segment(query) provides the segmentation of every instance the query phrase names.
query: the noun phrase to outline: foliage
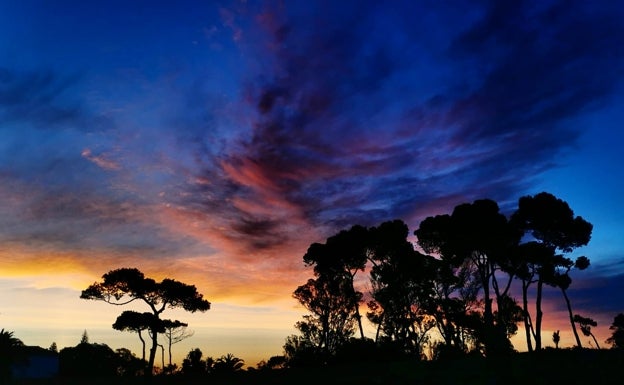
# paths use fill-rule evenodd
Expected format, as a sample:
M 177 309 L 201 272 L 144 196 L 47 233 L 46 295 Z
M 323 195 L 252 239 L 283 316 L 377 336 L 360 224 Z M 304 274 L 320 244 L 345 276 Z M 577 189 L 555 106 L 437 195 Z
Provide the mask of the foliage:
M 402 221 L 383 222 L 379 227 L 371 229 L 369 255 L 374 264 L 371 270 L 372 300 L 368 305 L 370 311 L 367 314 L 369 320 L 378 326 L 376 340 L 380 342 L 380 337 L 386 341 L 400 347 L 403 352 L 418 357 L 422 354 L 423 346 L 428 340 L 428 333 L 435 325 L 435 318 L 426 313 L 429 301 L 433 294 L 433 279 L 432 258 L 415 251 L 412 244 L 407 240 L 408 228 Z
M 266 361 L 264 359 L 257 364 L 257 370 L 263 371 L 270 370 L 277 370 L 286 369 L 288 362 L 286 356 L 282 355 L 272 356 Z
M 116 354 L 108 345 L 95 343 L 82 342 L 74 347 L 67 347 L 62 349 L 59 354 L 59 371 L 62 376 L 71 377 L 111 377 L 118 374 L 118 362 Z
M 146 370 L 146 375 L 151 375 L 153 370 L 155 357 L 158 346 L 158 333 L 165 332 L 160 315 L 166 308 L 181 308 L 190 312 L 210 310 L 210 302 L 204 299 L 202 294 L 198 293 L 196 287 L 171 279 L 165 278 L 160 283 L 150 278 L 146 278 L 142 272 L 135 268 L 121 268 L 104 274 L 102 282 L 97 282 L 91 285 L 80 294 L 83 299 L 99 300 L 116 305 L 125 305 L 138 300 L 148 305 L 152 313 L 148 316 L 131 313 L 122 314 L 116 323 L 119 329 L 130 329 L 140 332 L 141 328 L 149 330 L 152 343 Z
M 228 353 L 216 359 L 213 366 L 213 372 L 220 375 L 229 374 L 241 371 L 244 365 L 244 360 L 235 356 L 230 353 Z
M 559 348 L 560 336 L 560 331 L 558 330 L 553 332 L 552 339 L 555 345 L 556 350 L 557 349 Z
M 85 329 L 81 337 L 80 343 L 83 344 L 87 344 L 89 343 L 89 339 L 88 334 L 86 329 Z
M 573 318 L 574 322 L 579 324 L 581 330 L 584 335 L 588 337 L 591 336 L 593 339 L 597 349 L 600 349 L 600 347 L 597 340 L 593 334 L 591 330 L 592 327 L 596 327 L 598 325 L 596 321 L 591 318 L 582 316 L 576 313 Z
M 207 374 L 209 369 L 207 360 L 202 360 L 203 352 L 199 348 L 195 348 L 188 353 L 182 364 L 182 373 L 186 375 L 193 376 L 197 376 Z
M 117 357 L 117 376 L 133 377 L 138 376 L 144 374 L 145 364 L 144 359 L 140 359 L 128 349 L 124 348 L 115 349 L 115 353 Z
M 605 341 L 610 344 L 611 344 L 613 349 L 624 349 L 624 313 L 620 313 L 615 316 L 612 324 L 609 329 L 612 331 L 612 335 Z
M 516 268 L 522 272 L 518 274 L 523 281 L 523 308 L 525 316 L 525 324 L 528 349 L 532 351 L 531 336 L 528 330 L 532 330 L 537 350 L 541 350 L 541 326 L 543 313 L 541 307 L 543 284 L 551 285 L 560 288 L 567 305 L 571 326 L 578 346 L 581 346 L 574 322 L 570 301 L 567 295 L 567 290 L 571 283 L 569 272 L 573 267 L 582 270 L 589 266 L 589 259 L 581 256 L 575 263 L 557 252 L 568 253 L 579 247 L 586 245 L 590 241 L 593 225 L 575 214 L 566 202 L 546 192 L 542 192 L 534 196 L 523 196 L 518 203 L 518 208 L 511 218 L 510 222 L 522 235 L 531 237 L 534 243 L 530 248 L 526 248 L 521 260 L 517 261 Z M 535 301 L 536 313 L 535 325 L 531 322 L 528 308 L 527 289 L 533 282 L 537 282 L 537 288 Z
M 506 331 L 510 326 L 501 323 L 502 317 L 495 319 L 492 303 L 492 295 L 495 299 L 499 309 L 504 308 L 503 302 L 507 295 L 513 276 L 511 267 L 510 252 L 519 239 L 519 235 L 509 224 L 505 216 L 499 212 L 499 208 L 495 201 L 485 199 L 456 206 L 451 215 L 441 215 L 426 218 L 415 232 L 419 244 L 425 252 L 438 254 L 443 262 L 449 265 L 451 271 L 463 265 L 469 271 L 475 274 L 463 277 L 476 279 L 483 298 L 482 327 L 475 329 L 488 354 L 501 354 L 509 351 L 509 343 L 506 337 Z M 504 272 L 508 274 L 506 284 L 500 284 L 497 272 Z
M 357 323 L 361 338 L 365 338 L 359 310 L 362 294 L 355 289 L 355 278 L 357 273 L 364 270 L 367 259 L 367 244 L 368 230 L 364 227 L 356 225 L 348 230 L 344 230 L 335 235 L 328 238 L 325 244 L 315 243 L 310 246 L 302 259 L 307 266 L 314 266 L 313 270 L 316 277 L 326 280 L 338 280 L 351 287 L 346 287 L 341 295 L 350 297 L 345 299 L 351 306 L 347 310 Z
M 21 360 L 20 353 L 20 348 L 25 345 L 19 338 L 15 337 L 13 332 L 8 331 L 3 328 L 0 331 L 0 381 L 5 381 L 9 379 L 11 375 L 11 365 Z
M 326 243 L 312 243 L 303 257 L 304 264 L 313 267 L 314 277 L 296 289 L 293 295 L 309 312 L 296 325 L 301 335 L 288 337 L 283 351 L 290 367 L 306 363 L 324 364 L 344 359 L 357 327 L 362 331 L 359 306 L 364 294 L 358 290 L 366 285 L 360 275 L 369 272 L 370 287 L 367 318 L 377 329 L 373 344 L 389 347 L 415 358 L 424 357 L 427 345 L 432 349 L 427 354 L 440 357 L 473 352 L 499 358 L 514 352 L 510 339 L 518 331 L 518 323 L 524 322 L 528 349 L 532 350 L 533 338 L 537 350 L 541 349 L 542 298 L 545 287 L 552 286 L 561 290 L 572 321 L 572 310 L 567 291 L 571 283 L 570 270 L 585 270 L 590 264 L 588 257 L 580 257 L 573 261 L 563 255 L 590 241 L 592 225 L 574 213 L 565 202 L 547 193 L 525 196 L 518 201 L 518 208 L 508 220 L 495 201 L 484 199 L 456 206 L 450 214 L 431 216 L 423 220 L 414 234 L 420 247 L 427 255 L 417 251 L 408 239 L 409 229 L 401 220 L 387 221 L 376 227 L 367 228 L 357 225 L 327 238 Z M 515 278 L 522 282 L 522 304 L 509 295 Z M 529 294 L 531 285 L 535 285 L 535 324 L 529 310 Z M 440 333 L 442 343 L 429 340 L 434 327 Z M 361 331 L 362 350 L 368 349 Z
M 159 323 L 159 319 L 151 313 L 148 312 L 140 313 L 133 311 L 125 311 L 120 315 L 118 316 L 114 324 L 112 325 L 113 329 L 121 331 L 133 331 L 137 333 L 142 344 L 142 359 L 145 360 L 145 341 L 141 333 L 146 330 L 156 330 L 163 333 L 164 329 Z
M 177 320 L 163 320 L 162 324 L 164 331 L 165 338 L 167 339 L 168 344 L 168 348 L 169 362 L 168 367 L 175 366 L 172 362 L 172 345 L 180 342 L 187 338 L 193 336 L 194 332 L 188 332 L 187 330 L 188 324 L 182 322 Z
M 305 315 L 302 321 L 297 322 L 296 326 L 301 332 L 303 337 L 312 346 L 328 356 L 334 354 L 340 345 L 347 341 L 354 331 L 354 319 L 352 315 L 352 309 L 359 299 L 353 292 L 352 286 L 349 280 L 343 276 L 322 276 L 315 279 L 311 279 L 305 284 L 297 288 L 293 295 L 312 315 Z

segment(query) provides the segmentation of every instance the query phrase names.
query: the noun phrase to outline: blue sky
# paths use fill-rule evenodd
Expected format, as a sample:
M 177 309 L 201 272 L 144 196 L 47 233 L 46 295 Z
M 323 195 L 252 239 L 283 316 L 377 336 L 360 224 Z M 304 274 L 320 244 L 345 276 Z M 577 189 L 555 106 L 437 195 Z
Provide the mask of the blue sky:
M 299 315 L 290 293 L 310 275 L 300 260 L 308 245 L 352 224 L 374 225 L 400 217 L 414 230 L 425 216 L 449 212 L 455 205 L 481 198 L 493 198 L 509 213 L 521 196 L 546 190 L 567 201 L 573 209 L 595 226 L 591 245 L 577 252 L 592 259 L 592 268 L 575 278 L 583 289 L 574 293 L 578 302 L 592 305 L 604 331 L 623 302 L 600 303 L 612 288 L 597 283 L 622 277 L 624 242 L 622 144 L 624 43 L 623 8 L 618 2 L 550 1 L 504 2 L 489 1 L 201 2 L 144 2 L 21 1 L 0 3 L 0 239 L 0 278 L 7 293 L 21 285 L 32 290 L 59 288 L 75 292 L 112 268 L 135 265 L 150 275 L 169 276 L 196 284 L 212 300 L 236 315 L 236 306 L 265 306 Z M 20 325 L 10 303 L 0 313 L 0 324 Z M 295 315 L 277 326 L 269 320 L 263 325 L 290 333 Z

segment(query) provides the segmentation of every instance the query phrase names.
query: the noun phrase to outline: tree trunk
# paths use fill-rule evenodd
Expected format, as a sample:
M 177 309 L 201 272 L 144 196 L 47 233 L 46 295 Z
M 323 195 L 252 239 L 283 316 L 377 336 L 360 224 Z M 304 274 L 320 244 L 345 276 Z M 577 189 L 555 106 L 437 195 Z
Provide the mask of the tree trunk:
M 161 347 L 161 355 L 162 369 L 164 373 L 165 365 L 165 352 L 164 345 L 160 345 L 159 343 L 159 347 Z
M 530 316 L 528 306 L 528 291 L 529 283 L 523 279 L 522 281 L 523 308 L 523 316 L 527 346 L 528 352 L 532 352 L 533 350 L 532 342 L 531 331 L 532 326 L 530 322 Z
M 385 314 L 386 313 L 382 313 L 382 315 L 379 321 L 379 323 L 377 327 L 375 338 L 375 343 L 378 343 L 379 339 L 379 337 L 383 321 Z
M 356 302 L 355 306 L 355 311 L 356 317 L 358 324 L 361 339 L 362 339 L 366 338 L 364 336 L 363 327 L 361 319 L 362 318 L 359 309 L 359 302 Z M 356 272 L 354 272 L 348 271 L 350 277 L 350 281 L 351 289 L 353 293 L 353 295 L 356 295 L 356 293 L 354 285 L 354 279 Z
M 361 339 L 364 339 L 365 337 L 363 331 L 363 327 L 361 319 L 362 318 L 360 313 L 359 310 L 359 304 L 356 304 L 355 308 L 356 312 L 356 317 L 357 319 L 360 332 Z
M 138 334 L 142 344 L 142 360 L 145 361 L 145 348 L 146 346 L 144 338 L 142 336 L 141 330 L 138 330 Z
M 168 346 L 169 365 L 170 367 L 172 364 L 172 341 L 173 335 L 172 337 L 172 332 L 171 330 L 169 331 Z
M 569 319 L 572 327 L 573 332 L 577 345 L 578 348 L 582 348 L 581 342 L 578 334 L 576 328 L 574 320 L 570 302 L 566 292 L 567 291 L 562 288 L 561 290 L 565 299 L 569 315 Z
M 590 334 L 592 337 L 596 345 L 597 349 L 601 350 L 599 349 L 601 349 L 596 338 L 593 333 L 590 333 Z
M 148 364 L 147 369 L 145 375 L 149 377 L 152 376 L 153 372 L 154 365 L 158 344 L 158 334 L 156 329 L 152 329 L 151 332 L 152 343 L 152 347 L 150 348 L 150 352 Z
M 497 350 L 495 346 L 497 344 L 495 332 L 492 305 L 492 300 L 490 296 L 490 286 L 489 265 L 485 267 L 488 270 L 480 272 L 484 297 L 484 315 L 485 337 L 485 348 L 487 356 L 491 356 Z M 484 269 L 484 267 L 480 267 L 480 269 Z
M 541 329 L 542 319 L 543 315 L 541 307 L 543 283 L 541 276 L 537 283 L 536 304 L 536 312 L 535 335 L 535 350 L 540 351 L 542 347 L 541 340 Z

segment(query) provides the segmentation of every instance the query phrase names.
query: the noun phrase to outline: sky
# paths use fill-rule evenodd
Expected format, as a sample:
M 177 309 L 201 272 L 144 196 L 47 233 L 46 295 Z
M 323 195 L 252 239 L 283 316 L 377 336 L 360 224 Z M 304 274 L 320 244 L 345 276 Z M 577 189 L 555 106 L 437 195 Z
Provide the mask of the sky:
M 624 310 L 624 174 L 622 153 L 624 112 L 624 5 L 618 2 L 552 1 L 175 1 L 42 1 L 0 2 L 0 293 L 0 325 L 30 345 L 75 346 L 86 329 L 92 341 L 140 351 L 138 337 L 111 329 L 120 308 L 79 298 L 81 291 L 111 269 L 134 266 L 155 279 L 170 277 L 196 286 L 213 305 L 207 313 L 167 312 L 163 315 L 187 321 L 194 336 L 173 347 L 178 362 L 195 346 L 213 358 L 231 352 L 251 365 L 278 353 L 304 311 L 291 296 L 294 289 L 313 274 L 301 261 L 308 246 L 354 224 L 373 226 L 399 217 L 414 231 L 426 216 L 449 213 L 455 205 L 483 198 L 495 199 L 505 213 L 512 213 L 520 196 L 547 191 L 568 202 L 574 211 L 594 225 L 591 243 L 569 256 L 588 255 L 593 265 L 575 276 L 569 293 L 576 311 L 597 320 L 596 337 L 603 343 L 614 316 Z M 561 328 L 562 346 L 574 344 L 561 294 L 551 289 L 547 293 L 544 335 Z M 517 350 L 527 349 L 521 338 L 513 340 Z

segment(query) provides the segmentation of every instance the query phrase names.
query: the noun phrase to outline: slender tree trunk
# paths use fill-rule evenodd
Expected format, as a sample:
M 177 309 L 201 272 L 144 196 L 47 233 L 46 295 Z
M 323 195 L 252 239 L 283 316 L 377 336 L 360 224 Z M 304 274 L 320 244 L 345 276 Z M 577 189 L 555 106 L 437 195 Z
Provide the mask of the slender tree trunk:
M 530 322 L 530 315 L 528 307 L 528 291 L 529 283 L 523 279 L 522 282 L 523 307 L 523 316 L 527 346 L 528 352 L 533 352 L 532 339 L 531 334 L 531 330 L 532 326 Z
M 157 331 L 155 328 L 151 329 L 152 347 L 150 348 L 150 352 L 148 364 L 146 374 L 147 377 L 152 376 L 153 372 L 154 365 L 158 344 L 158 335 Z
M 169 330 L 168 347 L 169 365 L 170 367 L 172 364 L 172 330 Z
M 535 335 L 535 350 L 539 352 L 542 348 L 541 337 L 541 329 L 542 319 L 543 315 L 541 307 L 543 284 L 541 276 L 537 283 L 536 302 L 536 312 Z
M 359 309 L 359 304 L 356 304 L 355 308 L 356 312 L 356 317 L 357 319 L 360 332 L 361 339 L 364 339 L 365 337 L 363 331 L 363 327 L 361 317 L 362 319 Z
M 356 318 L 357 320 L 360 333 L 360 338 L 363 339 L 365 338 L 363 330 L 363 327 L 361 317 L 362 319 L 359 309 L 359 301 L 356 301 L 355 306 L 354 305 L 355 309 Z M 356 291 L 354 285 L 354 280 L 357 270 L 354 272 L 348 271 L 350 278 L 350 282 L 352 291 L 354 296 L 356 295 Z
M 597 349 L 601 350 L 599 349 L 601 349 L 596 338 L 593 333 L 590 333 L 590 334 L 592 337 L 596 345 Z
M 380 332 L 382 325 L 385 313 L 383 313 L 379 321 L 379 323 L 377 327 L 375 338 L 375 343 L 378 343 Z
M 159 344 L 158 346 L 161 348 L 161 355 L 162 369 L 164 373 L 165 365 L 165 352 L 164 345 Z
M 138 330 L 138 334 L 142 344 L 142 361 L 145 361 L 145 352 L 146 344 L 144 339 L 142 336 L 141 330 Z
M 485 335 L 485 345 L 486 355 L 490 356 L 496 349 L 495 345 L 496 343 L 496 337 L 494 327 L 494 323 L 492 305 L 492 300 L 490 296 L 490 276 L 489 265 L 484 266 L 479 266 L 481 278 L 482 287 L 484 294 L 484 313 Z M 486 268 L 486 272 L 482 270 Z
M 569 319 L 572 327 L 573 332 L 577 345 L 578 348 L 582 348 L 581 342 L 578 334 L 576 328 L 574 320 L 570 301 L 565 290 L 562 288 L 561 290 L 565 299 L 569 315 Z

